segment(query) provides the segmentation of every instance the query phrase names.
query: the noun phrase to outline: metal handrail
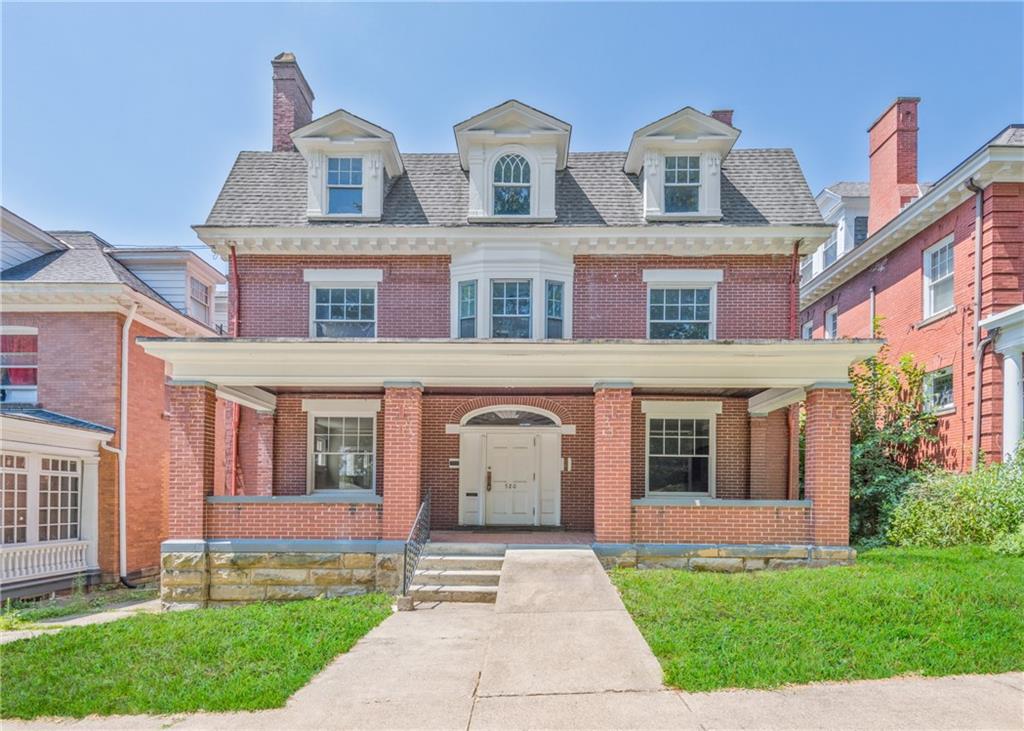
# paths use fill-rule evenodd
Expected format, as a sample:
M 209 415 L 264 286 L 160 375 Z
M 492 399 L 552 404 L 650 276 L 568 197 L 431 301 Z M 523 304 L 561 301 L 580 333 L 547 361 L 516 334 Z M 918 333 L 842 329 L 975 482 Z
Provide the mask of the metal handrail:
M 407 595 L 413 579 L 419 559 L 425 545 L 429 539 L 430 527 L 430 495 L 428 490 L 424 497 L 404 547 L 402 590 L 403 597 Z

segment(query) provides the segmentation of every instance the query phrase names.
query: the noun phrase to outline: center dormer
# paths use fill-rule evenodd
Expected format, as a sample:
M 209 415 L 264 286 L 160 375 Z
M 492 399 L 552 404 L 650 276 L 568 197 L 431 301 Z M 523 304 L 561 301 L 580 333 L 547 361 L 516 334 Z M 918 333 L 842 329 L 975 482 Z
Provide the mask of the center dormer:
M 469 173 L 468 223 L 554 222 L 555 218 L 555 172 L 564 169 L 567 164 L 571 125 L 515 100 L 509 100 L 454 126 L 461 167 Z
M 293 131 L 291 140 L 307 162 L 307 217 L 311 220 L 380 221 L 389 180 L 403 174 L 403 163 L 393 133 L 340 109 Z
M 638 130 L 632 136 L 624 167 L 625 173 L 642 176 L 644 216 L 647 221 L 715 221 L 721 219 L 721 163 L 737 141 L 740 131 L 731 125 L 731 112 L 717 112 L 707 115 L 691 107 L 686 107 Z

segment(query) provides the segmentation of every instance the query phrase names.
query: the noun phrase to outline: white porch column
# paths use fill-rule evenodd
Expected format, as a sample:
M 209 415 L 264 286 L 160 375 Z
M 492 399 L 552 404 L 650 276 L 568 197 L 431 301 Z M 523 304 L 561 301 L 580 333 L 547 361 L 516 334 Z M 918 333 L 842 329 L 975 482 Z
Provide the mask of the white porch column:
M 80 539 L 87 542 L 86 557 L 87 568 L 98 568 L 98 481 L 99 457 L 83 457 L 82 479 L 79 499 Z
M 1024 351 L 1019 350 L 1003 352 L 1003 450 L 1004 460 L 1009 460 L 1024 435 L 1024 404 L 1024 370 L 1021 365 L 1024 360 Z

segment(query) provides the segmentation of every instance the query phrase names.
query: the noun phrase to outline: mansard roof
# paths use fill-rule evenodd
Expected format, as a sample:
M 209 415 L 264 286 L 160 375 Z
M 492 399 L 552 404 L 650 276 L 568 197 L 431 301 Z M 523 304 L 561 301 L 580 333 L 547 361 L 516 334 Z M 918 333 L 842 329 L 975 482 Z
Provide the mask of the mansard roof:
M 240 153 L 204 225 L 211 227 L 315 227 L 467 226 L 468 178 L 456 153 L 404 153 L 405 173 L 389 182 L 380 222 L 310 222 L 307 217 L 307 173 L 305 160 L 298 152 L 244 152 Z M 722 161 L 721 219 L 717 226 L 823 225 L 823 220 L 795 156 L 791 149 L 733 149 Z M 518 227 L 708 225 L 704 224 L 655 224 L 645 221 L 640 176 L 624 173 L 625 152 L 569 152 L 567 166 L 556 173 L 556 219 L 553 223 L 514 224 Z

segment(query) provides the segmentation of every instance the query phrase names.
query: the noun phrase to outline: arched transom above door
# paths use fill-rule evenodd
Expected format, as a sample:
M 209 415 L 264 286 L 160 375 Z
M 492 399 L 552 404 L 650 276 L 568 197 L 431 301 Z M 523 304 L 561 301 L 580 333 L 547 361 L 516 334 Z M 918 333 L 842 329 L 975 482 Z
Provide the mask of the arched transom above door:
M 518 404 L 491 405 L 470 411 L 463 415 L 459 424 L 447 424 L 446 433 L 453 434 L 465 431 L 482 429 L 507 428 L 551 429 L 563 434 L 575 434 L 575 425 L 564 425 L 558 415 L 551 411 L 537 407 Z

